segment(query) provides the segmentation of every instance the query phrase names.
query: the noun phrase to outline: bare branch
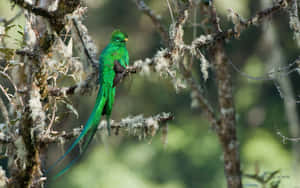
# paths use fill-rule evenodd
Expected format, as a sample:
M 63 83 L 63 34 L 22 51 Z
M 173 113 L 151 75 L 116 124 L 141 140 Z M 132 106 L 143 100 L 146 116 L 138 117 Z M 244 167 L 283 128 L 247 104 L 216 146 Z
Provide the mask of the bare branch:
M 237 26 L 233 29 L 229 29 L 225 31 L 221 31 L 218 21 L 220 19 L 214 18 L 213 21 L 214 24 L 217 28 L 217 32 L 211 34 L 200 36 L 201 37 L 195 39 L 192 43 L 196 47 L 200 49 L 200 48 L 204 48 L 215 44 L 216 42 L 229 40 L 233 38 L 239 38 L 241 32 L 254 25 L 259 25 L 264 20 L 276 13 L 287 8 L 287 4 L 285 3 L 289 3 L 292 0 L 282 0 L 272 7 L 263 10 L 258 12 L 252 17 L 245 21 L 236 13 L 232 12 L 232 13 L 236 19 L 239 19 L 233 24 L 240 24 L 239 30 L 236 30 Z M 188 49 L 194 46 L 187 46 Z
M 277 135 L 281 137 L 284 144 L 285 143 L 287 142 L 285 141 L 298 142 L 300 141 L 300 138 L 298 137 L 288 137 L 284 135 L 279 131 L 277 131 Z
M 298 7 L 297 0 L 291 0 L 291 2 L 290 4 L 287 12 L 289 13 L 290 22 L 289 22 L 291 30 L 294 32 L 294 38 L 296 41 L 299 47 L 300 47 L 300 24 L 298 14 Z
M 289 2 L 290 4 L 291 0 L 280 0 L 279 2 L 272 7 L 265 9 L 256 13 L 256 15 L 249 19 L 245 22 L 241 20 L 241 24 L 246 28 L 253 25 L 257 25 L 263 21 L 264 19 L 268 18 L 275 13 L 287 8 Z
M 84 49 L 85 54 L 87 57 L 89 61 L 93 67 L 94 68 L 98 68 L 98 61 L 93 58 L 97 55 L 95 54 L 93 54 L 92 51 L 98 51 L 95 49 L 87 48 L 87 44 L 90 43 L 90 44 L 93 43 L 92 41 L 87 41 L 83 39 L 86 39 L 90 37 L 84 37 L 83 35 L 83 31 L 80 29 L 79 24 L 83 24 L 80 21 L 73 18 L 72 21 L 78 36 L 81 42 Z M 97 45 L 92 45 L 94 47 Z M 87 33 L 86 34 L 87 36 Z
M 0 84 L 0 89 L 3 93 L 5 97 L 6 97 L 9 102 L 11 102 L 11 98 L 4 87 Z
M 0 98 L 0 108 L 2 112 L 2 115 L 4 119 L 4 122 L 6 125 L 7 126 L 10 124 L 8 111 L 1 97 Z

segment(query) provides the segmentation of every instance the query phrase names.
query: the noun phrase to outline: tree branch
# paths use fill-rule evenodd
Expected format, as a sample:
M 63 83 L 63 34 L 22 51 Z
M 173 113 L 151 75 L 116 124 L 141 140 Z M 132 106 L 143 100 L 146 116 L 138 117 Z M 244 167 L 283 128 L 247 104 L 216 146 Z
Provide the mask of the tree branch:
M 93 54 L 92 51 L 97 51 L 96 49 L 92 49 L 92 47 L 96 47 L 92 41 L 86 41 L 85 39 L 89 38 L 89 36 L 85 36 L 84 37 L 84 32 L 82 30 L 80 26 L 80 24 L 83 24 L 80 21 L 74 18 L 73 17 L 72 21 L 78 36 L 83 47 L 85 55 L 86 55 L 89 61 L 93 67 L 94 68 L 98 69 L 98 61 L 96 60 L 95 59 L 96 54 Z M 88 45 L 88 43 L 92 44 L 90 45 Z M 88 46 L 90 47 L 88 49 L 87 45 Z M 87 35 L 87 33 L 85 34 Z
M 290 20 L 289 23 L 291 29 L 294 33 L 294 38 L 296 41 L 299 48 L 300 46 L 300 23 L 298 13 L 298 7 L 297 0 L 291 0 L 291 2 L 290 4 L 287 12 L 288 12 Z
M 169 121 L 174 119 L 174 116 L 170 113 L 161 113 L 156 115 L 145 118 L 141 115 L 130 117 L 125 118 L 118 122 L 111 121 L 111 128 L 117 136 L 117 133 L 118 135 L 120 130 L 127 133 L 139 136 L 143 135 L 146 136 L 154 136 L 156 132 L 160 129 L 162 125 Z M 66 131 L 60 132 L 53 131 L 48 135 L 43 135 L 39 138 L 40 142 L 44 144 L 53 143 L 57 143 L 61 142 L 62 138 L 64 140 L 69 140 L 78 137 L 81 132 L 83 128 L 83 127 L 74 129 L 70 132 L 64 132 Z M 101 131 L 106 130 L 106 121 L 102 120 L 98 127 L 98 131 Z
M 37 7 L 31 4 L 24 0 L 10 0 L 14 3 L 25 9 L 30 12 L 34 13 L 36 15 L 44 17 L 50 19 L 55 19 L 56 15 L 55 17 L 55 12 L 50 12 L 46 10 L 43 8 Z
M 242 181 L 241 177 L 242 175 L 240 167 L 239 144 L 237 138 L 236 128 L 235 111 L 233 99 L 231 76 L 228 65 L 228 60 L 225 53 L 222 41 L 218 41 L 215 46 L 211 48 L 212 57 L 214 64 L 215 68 L 217 85 L 218 91 L 218 95 L 220 118 L 220 123 L 216 130 L 218 136 L 224 152 L 224 169 L 226 177 L 227 183 L 228 188 L 242 188 Z M 210 6 L 211 22 L 214 23 L 214 29 L 216 33 L 222 31 L 218 22 L 219 19 L 215 8 L 213 2 Z
M 230 17 L 235 25 L 234 29 L 229 29 L 225 31 L 221 31 L 217 18 L 214 18 L 212 22 L 214 23 L 215 27 L 217 27 L 217 32 L 211 34 L 205 35 L 203 35 L 193 41 L 191 46 L 187 46 L 188 49 L 192 49 L 188 47 L 195 47 L 199 49 L 214 45 L 216 42 L 223 41 L 231 40 L 233 38 L 239 38 L 241 32 L 247 29 L 251 26 L 256 26 L 262 23 L 262 21 L 268 18 L 274 14 L 282 10 L 287 8 L 287 3 L 291 2 L 291 0 L 282 0 L 272 7 L 268 8 L 267 8 L 258 12 L 253 16 L 247 20 L 245 21 L 236 13 L 234 13 L 231 9 L 230 12 Z
M 234 31 L 234 29 L 228 29 L 228 30 L 201 36 L 192 41 L 191 45 L 183 45 L 179 48 L 188 51 L 193 54 L 196 50 L 208 47 L 214 45 L 216 42 L 221 41 L 229 40 L 233 38 L 239 38 L 238 32 Z M 49 93 L 54 96 L 72 95 L 78 92 L 74 91 L 80 91 L 80 93 L 84 93 L 92 87 L 90 81 L 97 75 L 94 71 L 88 78 L 88 79 L 80 83 L 70 87 L 64 88 L 52 88 Z M 286 8 L 284 1 L 280 1 L 278 4 L 271 7 L 258 12 L 257 14 L 250 18 L 246 22 L 242 21 L 243 27 L 242 31 L 253 25 L 257 25 L 259 23 L 255 20 L 263 21 L 262 20 L 283 9 Z M 153 11 L 145 4 L 143 0 L 136 0 L 139 9 L 145 14 L 150 17 L 154 25 L 156 25 L 159 30 L 166 46 L 170 45 L 170 40 L 166 30 L 163 26 L 158 16 L 154 15 Z M 143 66 L 155 66 L 154 58 L 150 58 L 151 63 L 148 61 L 138 61 L 141 63 L 137 64 L 133 63 L 133 65 L 127 68 L 127 72 L 132 74 L 137 73 L 143 70 Z M 83 40 L 82 32 L 78 29 L 78 33 L 86 55 L 92 64 L 93 66 L 97 66 L 95 60 L 93 59 L 90 51 L 95 51 L 95 49 L 87 49 L 87 42 Z M 74 25 L 78 27 L 78 21 L 74 20 Z M 184 19 L 180 18 L 179 20 L 183 21 Z
M 44 8 L 38 7 L 27 2 L 28 1 L 22 0 L 10 0 L 14 3 L 18 5 L 24 9 L 38 16 L 40 16 L 46 18 L 50 23 L 53 29 L 58 33 L 63 29 L 65 24 L 66 24 L 65 16 L 73 12 L 78 8 L 80 4 L 80 0 L 60 0 L 58 5 L 58 9 L 54 11 L 49 11 Z

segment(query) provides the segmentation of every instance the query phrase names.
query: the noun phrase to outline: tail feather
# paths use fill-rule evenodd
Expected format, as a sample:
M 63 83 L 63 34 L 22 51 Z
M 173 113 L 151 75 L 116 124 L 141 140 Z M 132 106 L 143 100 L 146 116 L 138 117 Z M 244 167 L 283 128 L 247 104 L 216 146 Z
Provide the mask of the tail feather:
M 48 169 L 46 172 L 47 175 L 59 162 L 60 162 L 69 154 L 80 141 L 84 136 L 87 132 L 89 127 L 85 127 L 84 129 L 79 136 L 68 149 L 65 153 L 65 154 L 60 157 L 53 165 L 49 168 Z
M 68 171 L 73 164 L 78 161 L 83 154 L 84 154 L 92 140 L 92 139 L 94 136 L 97 130 L 97 127 L 93 127 L 92 130 L 92 131 L 89 135 L 83 147 L 82 153 L 80 154 L 67 165 L 67 166 L 54 176 L 53 180 L 55 180 L 61 176 Z
M 111 131 L 110 122 L 110 118 L 107 114 L 107 126 L 108 136 L 111 136 Z
M 88 143 L 91 140 L 95 133 L 93 133 L 94 132 L 97 130 L 97 127 L 100 121 L 103 109 L 107 100 L 107 95 L 103 92 L 107 92 L 106 88 L 100 87 L 99 91 L 97 96 L 96 103 L 92 112 L 84 128 L 78 137 L 68 149 L 65 153 L 65 154 L 60 157 L 51 167 L 49 167 L 45 173 L 46 174 L 47 174 L 60 162 L 68 155 L 83 138 L 89 131 L 92 128 L 92 133 L 89 138 L 88 139 Z M 78 160 L 77 158 L 72 161 L 73 163 Z M 89 143 L 84 145 L 87 147 Z

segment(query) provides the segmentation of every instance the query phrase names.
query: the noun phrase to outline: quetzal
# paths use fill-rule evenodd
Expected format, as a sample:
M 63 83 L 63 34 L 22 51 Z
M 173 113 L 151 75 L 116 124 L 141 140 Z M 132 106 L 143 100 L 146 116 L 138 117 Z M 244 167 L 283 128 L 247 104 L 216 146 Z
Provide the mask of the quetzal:
M 126 43 L 128 40 L 127 34 L 123 33 L 119 30 L 113 31 L 109 44 L 106 47 L 102 52 L 99 59 L 99 79 L 100 87 L 96 99 L 96 103 L 90 116 L 82 131 L 78 137 L 68 149 L 63 156 L 62 156 L 48 169 L 46 173 L 50 171 L 71 152 L 74 148 L 80 141 L 84 139 L 82 151 L 81 155 L 85 152 L 92 139 L 95 134 L 102 115 L 106 115 L 107 123 L 107 128 L 109 136 L 110 134 L 110 118 L 114 101 L 116 85 L 119 83 L 126 73 L 125 70 L 129 63 L 129 55 L 126 47 Z M 56 178 L 62 175 L 79 159 L 80 155 L 69 163 L 67 167 L 60 171 L 54 178 Z

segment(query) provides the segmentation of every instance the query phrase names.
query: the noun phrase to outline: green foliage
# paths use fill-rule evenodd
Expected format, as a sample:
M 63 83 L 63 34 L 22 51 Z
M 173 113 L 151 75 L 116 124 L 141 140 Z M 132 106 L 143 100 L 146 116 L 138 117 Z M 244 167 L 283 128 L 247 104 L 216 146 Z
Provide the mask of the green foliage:
M 3 40 L 7 39 L 11 41 L 15 46 L 14 48 L 2 47 L 0 45 L 0 55 L 1 55 L 7 60 L 11 60 L 15 54 L 15 51 L 18 49 L 23 47 L 24 45 L 24 29 L 22 25 L 18 24 L 19 25 L 13 24 L 12 24 L 4 27 L 4 34 L 1 34 L 0 37 L 0 41 Z M 12 30 L 16 31 L 16 33 L 20 36 L 14 36 L 16 35 L 11 36 L 10 34 Z
M 13 57 L 15 53 L 15 49 L 5 48 L 0 48 L 0 54 L 3 54 L 5 59 L 9 60 L 13 58 L 11 57 Z
M 8 40 L 8 45 L 9 43 L 11 47 L 12 46 L 16 49 L 23 48 L 25 46 L 24 41 L 24 27 L 22 25 L 18 24 L 9 24 L 11 25 L 6 25 L 4 28 L 4 34 L 1 35 L 3 41 L 4 40 Z

